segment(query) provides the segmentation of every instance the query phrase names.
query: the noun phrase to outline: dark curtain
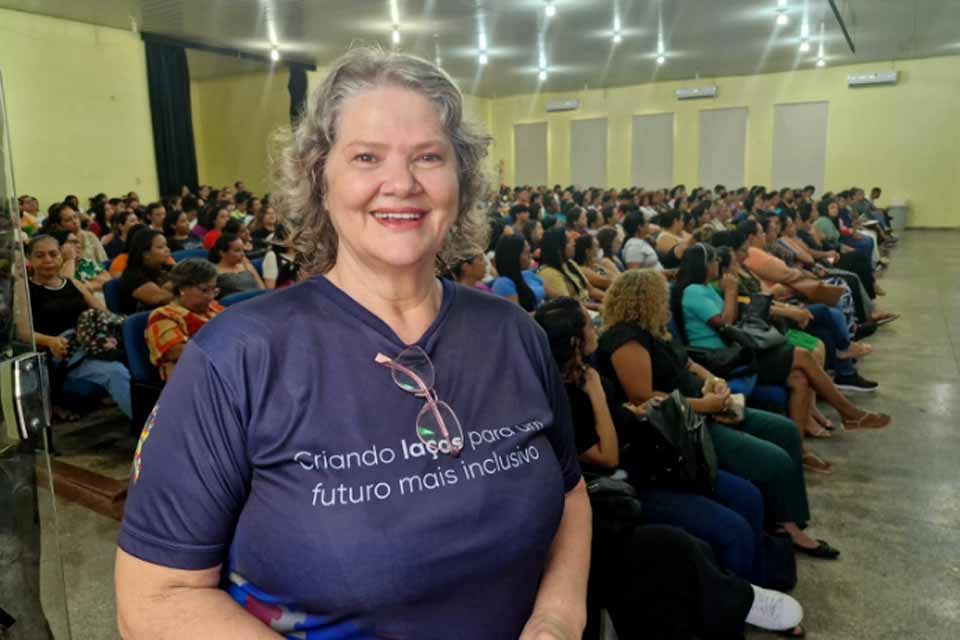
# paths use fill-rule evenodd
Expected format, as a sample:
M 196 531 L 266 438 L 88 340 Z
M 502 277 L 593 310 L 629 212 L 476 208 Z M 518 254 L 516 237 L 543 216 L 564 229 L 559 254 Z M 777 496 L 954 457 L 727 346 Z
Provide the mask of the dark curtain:
M 181 186 L 186 185 L 195 193 L 198 186 L 198 177 L 192 120 L 189 71 L 185 50 L 179 46 L 145 40 L 148 82 L 153 130 L 155 155 L 161 196 L 179 195 Z
M 289 73 L 288 88 L 290 96 L 290 114 L 291 126 L 295 129 L 299 121 L 306 102 L 308 87 L 306 69 L 303 65 L 291 64 L 289 67 Z

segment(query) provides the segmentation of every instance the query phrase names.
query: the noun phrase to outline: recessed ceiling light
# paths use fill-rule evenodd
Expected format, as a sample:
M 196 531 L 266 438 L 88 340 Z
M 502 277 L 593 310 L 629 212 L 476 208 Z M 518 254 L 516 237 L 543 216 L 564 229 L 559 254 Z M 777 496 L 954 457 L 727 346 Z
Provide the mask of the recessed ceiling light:
M 556 8 L 550 0 L 546 0 L 546 5 L 544 9 L 545 15 L 548 17 L 554 17 L 556 14 Z
M 273 47 L 275 48 L 272 48 L 270 53 L 270 57 L 272 61 L 276 62 L 280 60 L 280 54 L 277 48 Z
M 478 58 L 478 61 L 480 65 L 486 65 L 488 62 L 488 56 L 485 52 L 481 52 Z
M 398 29 L 394 29 L 392 33 L 392 42 L 396 45 L 400 43 L 400 32 Z
M 657 64 L 659 65 L 663 65 L 666 61 L 666 57 L 663 55 L 659 55 L 656 59 Z
M 613 36 L 613 43 L 618 44 L 622 42 L 622 37 L 620 33 L 619 32 L 615 32 Z
M 821 68 L 826 66 L 826 64 L 825 59 L 821 58 L 819 58 L 816 63 L 816 66 Z
M 544 68 L 539 71 L 538 77 L 540 81 L 545 81 L 547 78 L 547 72 Z
M 780 26 L 784 26 L 789 23 L 789 19 L 786 13 L 779 13 L 776 19 L 776 24 Z
M 810 51 L 811 47 L 808 41 L 804 40 L 801 43 L 799 48 L 800 52 L 801 52 L 805 53 Z

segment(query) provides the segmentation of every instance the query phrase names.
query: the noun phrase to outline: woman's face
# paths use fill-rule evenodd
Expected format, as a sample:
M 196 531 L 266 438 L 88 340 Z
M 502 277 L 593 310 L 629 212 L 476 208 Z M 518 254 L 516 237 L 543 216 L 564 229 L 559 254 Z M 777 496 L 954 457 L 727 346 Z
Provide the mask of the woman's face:
M 181 213 L 176 222 L 175 228 L 175 232 L 177 236 L 185 236 L 189 234 L 190 229 L 189 224 L 189 220 L 187 214 Z
M 104 218 L 107 223 L 109 223 L 113 217 L 115 213 L 115 209 L 113 205 L 108 202 L 104 203 Z
M 330 151 L 325 168 L 324 203 L 339 237 L 339 254 L 366 264 L 398 269 L 432 269 L 435 257 L 458 214 L 459 189 L 455 154 L 434 107 L 426 98 L 408 89 L 387 86 L 348 99 L 343 105 L 337 132 L 337 141 Z
M 827 213 L 830 218 L 837 218 L 839 214 L 839 205 L 835 202 L 833 202 L 828 205 Z
M 255 198 L 250 200 L 248 204 L 248 213 L 255 216 L 259 213 L 262 208 L 262 203 L 259 198 Z
M 125 234 L 134 226 L 139 223 L 139 219 L 137 215 L 133 212 L 126 214 L 126 217 L 121 227 L 121 233 Z
M 71 260 L 76 258 L 80 249 L 80 242 L 78 238 L 74 233 L 70 233 L 61 247 L 61 252 L 63 257 L 63 261 Z
M 223 261 L 230 266 L 234 266 L 241 263 L 244 258 L 244 245 L 242 239 L 238 238 L 229 244 L 228 248 L 223 254 Z
M 780 230 L 780 224 L 778 218 L 770 218 L 768 225 L 768 229 L 766 233 L 766 236 L 768 243 L 772 243 L 778 238 Z
M 528 243 L 524 243 L 523 249 L 519 257 L 519 265 L 522 270 L 528 270 L 531 266 L 532 261 L 531 256 L 530 246 Z
M 274 209 L 270 207 L 264 212 L 262 221 L 265 228 L 271 229 L 275 227 L 277 222 L 277 218 Z
M 71 208 L 66 208 L 61 211 L 59 227 L 73 233 L 79 233 L 80 229 L 80 221 L 76 211 Z
M 575 224 L 576 228 L 581 229 L 587 229 L 587 216 L 585 211 L 581 209 L 577 215 L 575 220 Z
M 182 288 L 180 292 L 180 303 L 189 310 L 199 314 L 205 313 L 209 307 L 210 303 L 215 299 L 219 291 L 216 285 L 216 279 L 214 278 L 208 282 L 197 285 Z
M 535 226 L 534 231 L 533 238 L 538 245 L 542 240 L 544 234 L 544 230 L 542 224 L 538 221 Z
M 613 240 L 611 244 L 611 251 L 614 257 L 615 256 L 619 255 L 620 251 L 622 247 L 622 243 L 617 235 Z
M 582 356 L 585 358 L 591 355 L 597 350 L 598 344 L 598 340 L 596 328 L 586 308 L 581 305 L 581 311 L 585 317 L 586 323 L 583 331 L 582 342 Z
M 63 255 L 59 245 L 55 239 L 51 238 L 37 243 L 33 248 L 29 256 L 30 265 L 37 276 L 44 278 L 50 278 L 54 276 L 59 272 L 63 265 Z
M 755 233 L 749 237 L 749 245 L 753 247 L 762 247 L 765 241 L 765 236 L 761 225 L 758 222 L 755 227 Z
M 708 261 L 707 270 L 707 282 L 711 282 L 719 278 L 719 261 L 715 258 Z
M 165 237 L 161 235 L 154 236 L 150 249 L 144 255 L 144 264 L 148 267 L 155 269 L 159 269 L 166 261 L 170 254 Z
M 472 279 L 479 281 L 483 279 L 486 274 L 486 262 L 484 257 L 482 254 L 478 254 L 467 264 L 468 273 Z
M 214 230 L 222 230 L 223 228 L 229 220 L 230 216 L 229 210 L 226 208 L 221 208 L 218 212 L 214 222 Z
M 796 234 L 796 226 L 793 220 L 786 216 L 783 223 L 783 235 L 787 237 L 794 237 Z
M 573 258 L 575 254 L 575 242 L 576 236 L 572 233 L 568 233 L 566 237 L 567 237 L 567 242 L 565 248 L 565 254 L 564 256 L 567 261 Z
M 148 222 L 151 227 L 158 229 L 162 229 L 163 221 L 165 217 L 166 213 L 165 207 L 160 206 L 150 210 Z

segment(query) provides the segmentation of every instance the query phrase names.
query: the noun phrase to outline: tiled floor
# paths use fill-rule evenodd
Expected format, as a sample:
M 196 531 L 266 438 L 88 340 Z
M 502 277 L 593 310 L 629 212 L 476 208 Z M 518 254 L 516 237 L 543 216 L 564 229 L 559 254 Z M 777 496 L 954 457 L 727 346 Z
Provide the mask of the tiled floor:
M 957 459 L 960 443 L 960 232 L 909 232 L 894 253 L 894 265 L 881 282 L 889 294 L 881 300 L 883 308 L 903 313 L 903 319 L 881 330 L 871 340 L 878 350 L 861 365 L 863 375 L 880 380 L 882 387 L 876 395 L 855 398 L 863 407 L 892 413 L 896 424 L 884 432 L 845 434 L 811 446 L 837 466 L 835 476 L 808 478 L 814 516 L 811 531 L 843 551 L 839 562 L 799 559 L 800 583 L 795 594 L 805 606 L 808 637 L 835 640 L 955 640 L 960 637 L 960 476 Z M 77 506 L 58 503 L 64 566 L 74 639 L 101 640 L 115 639 L 112 584 L 113 545 L 118 524 Z M 54 562 L 45 564 L 46 585 L 52 584 Z M 53 616 L 53 627 L 63 630 L 62 616 Z M 54 552 L 48 536 L 46 548 L 50 559 Z

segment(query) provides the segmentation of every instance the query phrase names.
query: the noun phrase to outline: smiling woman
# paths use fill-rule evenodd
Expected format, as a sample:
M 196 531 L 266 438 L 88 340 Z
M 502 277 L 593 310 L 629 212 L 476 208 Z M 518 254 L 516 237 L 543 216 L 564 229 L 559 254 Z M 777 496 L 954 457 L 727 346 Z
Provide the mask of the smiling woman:
M 462 95 L 444 71 L 419 58 L 369 49 L 355 49 L 334 64 L 281 158 L 280 209 L 295 230 L 294 244 L 311 278 L 220 315 L 188 342 L 141 439 L 138 474 L 130 488 L 119 545 L 116 583 L 121 631 L 126 638 L 211 637 L 435 638 L 573 640 L 583 634 L 591 511 L 577 461 L 565 391 L 543 333 L 517 304 L 436 277 L 438 263 L 455 264 L 485 246 L 486 220 L 474 205 L 485 184 L 479 168 L 490 139 L 463 120 Z M 464 426 L 482 425 L 501 438 L 463 440 Z M 317 467 L 332 456 L 364 461 L 364 465 Z M 397 452 L 369 467 L 365 458 L 370 451 Z M 484 401 L 507 396 L 522 396 L 524 403 Z M 311 465 L 305 465 L 303 452 L 320 452 Z

